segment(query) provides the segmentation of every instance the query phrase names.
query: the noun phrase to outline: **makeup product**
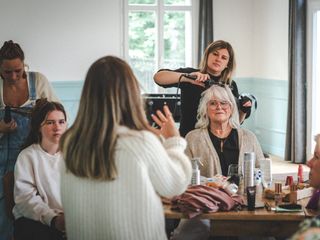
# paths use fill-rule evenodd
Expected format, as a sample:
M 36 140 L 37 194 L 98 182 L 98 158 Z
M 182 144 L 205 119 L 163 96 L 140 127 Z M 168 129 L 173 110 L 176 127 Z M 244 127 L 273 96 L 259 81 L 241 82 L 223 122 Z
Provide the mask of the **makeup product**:
M 254 175 L 255 157 L 255 153 L 253 152 L 245 152 L 244 155 L 244 164 L 243 168 L 244 174 L 244 189 L 247 189 L 247 187 L 254 186 Z
M 303 168 L 301 164 L 299 164 L 298 169 L 298 183 L 303 183 L 304 179 L 303 181 Z
M 296 185 L 292 183 L 292 184 L 288 186 L 290 186 L 289 201 L 290 203 L 295 204 L 297 203 L 297 185 Z
M 200 172 L 199 168 L 200 158 L 193 158 L 192 160 L 191 158 L 192 168 L 192 172 L 191 185 L 200 185 Z
M 275 195 L 274 193 L 275 206 L 277 206 L 282 203 L 282 184 L 280 183 L 275 183 Z
M 259 160 L 260 164 L 260 166 L 262 173 L 262 183 L 265 188 L 270 188 L 272 184 L 272 162 L 270 158 L 264 158 L 266 159 L 261 159 Z
M 293 185 L 293 176 L 287 176 L 286 179 L 286 183 L 285 184 L 286 186 L 290 186 Z
M 247 198 L 247 206 L 249 211 L 253 211 L 255 210 L 255 206 L 256 192 L 256 187 L 254 186 L 250 186 L 246 188 Z

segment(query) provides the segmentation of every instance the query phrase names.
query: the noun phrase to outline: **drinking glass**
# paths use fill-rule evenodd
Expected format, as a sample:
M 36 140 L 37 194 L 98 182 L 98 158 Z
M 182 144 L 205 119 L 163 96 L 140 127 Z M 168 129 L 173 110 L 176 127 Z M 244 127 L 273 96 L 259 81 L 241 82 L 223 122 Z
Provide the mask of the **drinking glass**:
M 234 183 L 239 186 L 240 180 L 241 175 L 239 173 L 238 164 L 230 164 L 228 167 L 228 172 L 229 182 Z

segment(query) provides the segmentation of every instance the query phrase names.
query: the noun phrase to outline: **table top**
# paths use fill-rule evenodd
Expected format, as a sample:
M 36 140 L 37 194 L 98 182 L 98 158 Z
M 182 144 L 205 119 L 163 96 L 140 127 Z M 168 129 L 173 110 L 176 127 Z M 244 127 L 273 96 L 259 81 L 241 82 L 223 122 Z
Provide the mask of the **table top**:
M 212 213 L 204 213 L 198 216 L 199 218 L 217 220 L 226 220 L 241 221 L 245 220 L 264 221 L 302 221 L 307 217 L 311 217 L 312 215 L 311 211 L 305 211 L 305 207 L 309 199 L 303 199 L 297 202 L 303 206 L 303 211 L 297 212 L 281 212 L 269 211 L 265 208 L 257 208 L 253 211 L 248 211 L 245 206 L 240 212 L 236 210 L 224 212 L 225 211 L 220 211 Z M 180 212 L 171 210 L 171 205 L 166 204 L 164 207 L 164 211 L 166 218 L 171 218 L 176 219 L 187 218 L 186 215 Z M 274 201 L 266 199 L 262 199 L 259 201 L 267 202 L 273 206 L 274 206 Z M 307 215 L 306 212 L 310 212 Z

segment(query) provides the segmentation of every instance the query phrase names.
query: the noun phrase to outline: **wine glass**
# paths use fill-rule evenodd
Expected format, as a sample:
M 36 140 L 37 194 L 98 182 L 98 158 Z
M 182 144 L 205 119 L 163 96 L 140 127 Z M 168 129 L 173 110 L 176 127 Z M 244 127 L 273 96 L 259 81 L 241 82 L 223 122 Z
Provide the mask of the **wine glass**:
M 230 177 L 228 181 L 232 183 L 234 183 L 239 186 L 240 180 L 241 175 L 239 173 L 238 164 L 230 164 L 228 167 L 228 177 Z

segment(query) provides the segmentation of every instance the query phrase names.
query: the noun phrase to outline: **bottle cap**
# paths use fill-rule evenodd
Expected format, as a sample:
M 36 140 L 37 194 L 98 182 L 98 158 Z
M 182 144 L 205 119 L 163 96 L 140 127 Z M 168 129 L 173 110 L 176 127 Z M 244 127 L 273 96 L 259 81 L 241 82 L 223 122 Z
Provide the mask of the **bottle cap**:
M 293 183 L 293 176 L 287 176 L 285 185 L 287 186 L 288 184 L 290 187 Z
M 255 160 L 255 153 L 253 152 L 245 152 L 244 155 L 244 160 Z
M 200 158 L 199 158 L 195 157 L 197 158 L 192 158 L 191 161 L 193 170 L 194 169 L 198 169 L 199 167 L 199 163 L 201 163 L 200 160 Z

